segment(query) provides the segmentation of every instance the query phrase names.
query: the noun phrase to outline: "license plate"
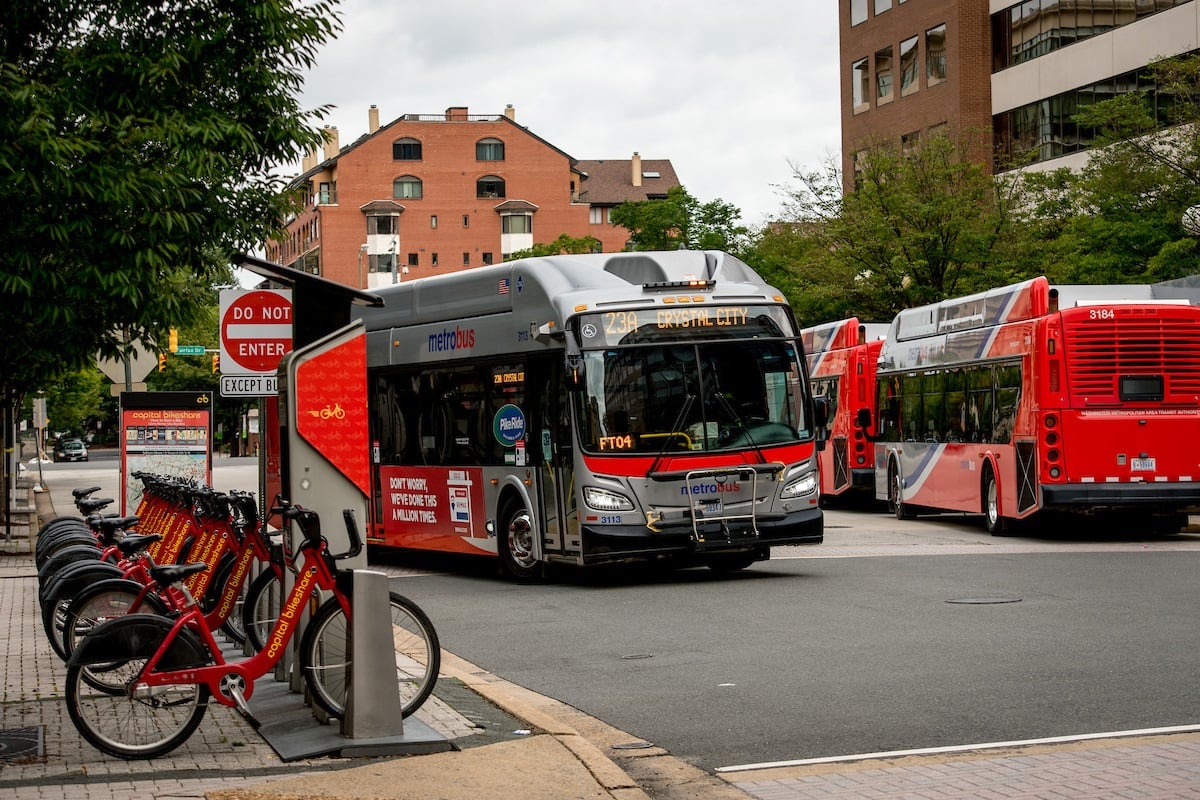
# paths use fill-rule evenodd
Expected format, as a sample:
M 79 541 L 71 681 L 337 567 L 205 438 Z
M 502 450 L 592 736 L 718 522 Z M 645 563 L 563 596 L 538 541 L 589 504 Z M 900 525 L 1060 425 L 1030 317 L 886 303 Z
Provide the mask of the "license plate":
M 721 500 L 704 502 L 701 507 L 702 511 L 705 516 L 719 516 L 723 514 L 723 504 Z
M 1131 471 L 1154 471 L 1156 468 L 1156 458 L 1133 458 L 1131 461 Z

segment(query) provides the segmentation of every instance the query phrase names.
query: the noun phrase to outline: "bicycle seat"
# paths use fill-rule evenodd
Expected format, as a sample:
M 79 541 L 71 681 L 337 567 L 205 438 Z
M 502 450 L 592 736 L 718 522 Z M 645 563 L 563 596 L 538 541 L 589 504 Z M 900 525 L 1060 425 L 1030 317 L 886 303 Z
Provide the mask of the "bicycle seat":
M 184 564 L 160 565 L 151 567 L 150 574 L 153 580 L 161 586 L 171 585 L 179 582 L 196 573 L 206 570 L 209 566 L 203 562 L 192 562 Z
M 71 492 L 76 501 L 82 500 L 94 492 L 98 491 L 103 487 L 97 486 L 90 487 L 82 487 L 73 489 Z
M 115 499 L 109 498 L 89 498 L 81 498 L 76 504 L 80 511 L 85 515 L 100 510 L 113 503 Z
M 127 529 L 134 526 L 138 523 L 140 518 L 135 515 L 123 517 L 104 517 L 95 521 L 95 527 L 99 529 L 104 535 L 110 536 L 118 531 Z
M 135 534 L 127 536 L 120 540 L 117 544 L 118 549 L 124 556 L 128 557 L 146 548 L 150 545 L 161 540 L 162 534 Z

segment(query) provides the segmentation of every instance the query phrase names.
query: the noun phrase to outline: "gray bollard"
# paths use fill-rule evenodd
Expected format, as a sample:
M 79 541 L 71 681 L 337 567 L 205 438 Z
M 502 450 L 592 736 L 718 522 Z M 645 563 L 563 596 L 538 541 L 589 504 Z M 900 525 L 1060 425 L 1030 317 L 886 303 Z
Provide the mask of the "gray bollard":
M 341 732 L 345 736 L 358 739 L 403 736 L 402 706 L 397 681 L 389 593 L 388 576 L 383 572 L 355 569 L 353 575 L 351 642 L 350 648 L 352 663 L 347 694 L 347 706 Z

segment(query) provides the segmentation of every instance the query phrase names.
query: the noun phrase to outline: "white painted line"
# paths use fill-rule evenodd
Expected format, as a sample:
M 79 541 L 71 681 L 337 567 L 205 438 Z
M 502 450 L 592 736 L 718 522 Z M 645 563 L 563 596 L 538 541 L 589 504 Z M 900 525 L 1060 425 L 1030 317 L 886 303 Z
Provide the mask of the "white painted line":
M 1087 734 L 1072 735 L 1034 739 L 960 745 L 826 757 L 718 767 L 715 771 L 719 773 L 847 762 L 877 759 L 886 759 L 909 756 L 969 752 L 987 749 L 1009 748 L 1113 738 L 1159 735 L 1200 731 L 1200 724 Z

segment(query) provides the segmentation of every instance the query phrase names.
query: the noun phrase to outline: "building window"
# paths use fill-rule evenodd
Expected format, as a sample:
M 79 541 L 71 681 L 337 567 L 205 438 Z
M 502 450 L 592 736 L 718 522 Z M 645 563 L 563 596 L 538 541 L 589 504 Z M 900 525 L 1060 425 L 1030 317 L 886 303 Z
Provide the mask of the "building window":
M 592 206 L 589 210 L 589 222 L 592 224 L 603 224 L 605 220 L 605 208 L 596 206 Z
M 901 79 L 900 96 L 904 97 L 918 91 L 919 85 L 918 37 L 914 36 L 900 43 L 900 69 Z
M 367 216 L 367 235 L 396 235 L 398 226 L 398 216 L 387 215 L 389 216 Z
M 413 267 L 419 266 L 419 253 L 408 253 L 408 266 Z
M 430 225 L 431 229 L 436 229 L 438 225 L 438 220 L 437 215 L 431 215 L 430 220 Z
M 501 217 L 503 234 L 528 234 L 532 233 L 532 215 L 520 214 L 522 215 L 504 215 Z
M 481 199 L 492 198 L 505 198 L 505 183 L 503 179 L 496 176 L 490 175 L 479 178 L 476 183 L 476 197 Z
M 394 271 L 394 262 L 395 254 L 390 252 L 376 255 L 374 254 L 368 256 L 368 270 L 372 273 L 390 273 Z
M 852 63 L 852 81 L 851 79 L 853 111 L 857 114 L 869 109 L 870 85 L 869 66 L 868 59 L 864 58 Z
M 322 182 L 319 185 L 318 200 L 318 204 L 325 205 L 336 204 L 336 183 Z
M 434 251 L 431 255 L 431 266 L 436 268 L 438 265 L 438 253 Z
M 874 14 L 877 16 L 886 12 L 892 8 L 892 0 L 874 0 Z
M 403 138 L 396 140 L 393 144 L 393 160 L 402 161 L 418 161 L 422 159 L 422 155 L 421 142 L 412 138 Z
M 482 263 L 485 265 L 491 265 L 494 263 L 493 254 L 490 252 L 484 252 L 482 255 Z
M 854 26 L 865 22 L 867 18 L 867 0 L 851 0 L 850 7 L 850 25 Z
M 946 79 L 947 71 L 946 34 L 946 25 L 943 23 L 925 32 L 926 74 L 926 85 L 931 86 L 941 83 Z
M 465 268 L 470 266 L 470 252 L 462 252 L 462 264 Z
M 876 52 L 875 59 L 876 101 L 880 105 L 890 102 L 893 98 L 893 48 L 889 46 Z
M 421 199 L 423 196 L 423 185 L 421 180 L 415 176 L 407 175 L 396 179 L 393 184 L 393 198 L 398 199 Z
M 505 161 L 504 143 L 497 139 L 489 138 L 478 141 L 476 145 L 476 159 L 480 161 Z
M 469 228 L 469 215 L 464 214 L 462 217 L 462 224 L 463 228 Z

